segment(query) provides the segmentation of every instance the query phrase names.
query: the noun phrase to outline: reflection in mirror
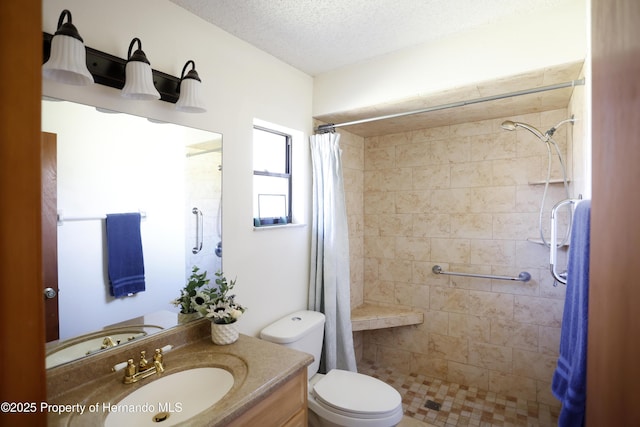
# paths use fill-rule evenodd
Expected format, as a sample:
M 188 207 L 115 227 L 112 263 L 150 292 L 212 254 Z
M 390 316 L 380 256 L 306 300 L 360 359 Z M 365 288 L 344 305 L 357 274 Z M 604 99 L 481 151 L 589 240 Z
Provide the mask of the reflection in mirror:
M 93 107 L 64 101 L 44 100 L 42 104 L 42 131 L 55 134 L 56 153 L 54 178 L 57 182 L 53 197 L 43 194 L 43 204 L 49 198 L 57 203 L 57 254 L 43 253 L 43 257 L 57 257 L 58 276 L 59 339 L 47 344 L 48 353 L 55 346 L 64 346 L 73 338 L 101 330 L 107 325 L 114 325 L 155 312 L 167 311 L 174 316 L 177 309 L 169 303 L 178 296 L 194 265 L 212 274 L 221 268 L 221 177 L 222 135 L 168 123 L 158 123 L 139 117 L 119 113 L 99 111 Z M 140 231 L 143 250 L 145 285 L 144 291 L 118 298 L 111 296 L 108 272 L 105 218 L 107 214 L 141 212 Z M 152 333 L 154 327 L 143 332 Z
M 113 325 L 107 326 L 103 329 L 64 340 L 48 343 L 46 351 L 45 365 L 47 369 L 57 366 L 119 346 L 175 326 L 176 326 L 176 314 L 168 311 L 162 311 L 148 314 Z

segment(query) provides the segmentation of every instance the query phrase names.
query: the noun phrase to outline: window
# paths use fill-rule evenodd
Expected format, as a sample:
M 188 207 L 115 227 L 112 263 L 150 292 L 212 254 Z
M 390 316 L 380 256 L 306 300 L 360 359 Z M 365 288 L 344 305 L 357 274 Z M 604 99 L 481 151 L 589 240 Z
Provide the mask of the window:
M 287 224 L 292 222 L 291 205 L 292 181 L 291 173 L 292 137 L 285 133 L 259 126 L 254 126 L 253 137 L 253 207 L 254 226 Z

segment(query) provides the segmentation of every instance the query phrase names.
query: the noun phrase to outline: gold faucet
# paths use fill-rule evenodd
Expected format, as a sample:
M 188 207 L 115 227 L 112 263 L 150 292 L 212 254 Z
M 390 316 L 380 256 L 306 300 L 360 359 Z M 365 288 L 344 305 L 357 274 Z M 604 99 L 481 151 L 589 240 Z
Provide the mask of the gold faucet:
M 113 347 L 117 346 L 120 342 L 119 339 L 117 342 L 113 340 L 110 336 L 108 336 L 104 338 L 102 344 L 101 349 L 104 349 Z
M 124 372 L 123 384 L 131 384 L 154 374 L 160 375 L 164 372 L 163 357 L 162 349 L 155 349 L 155 353 L 153 357 L 153 364 L 150 364 L 146 358 L 146 352 L 141 350 L 140 359 L 137 365 L 135 364 L 133 359 L 128 359 Z
M 101 350 L 114 347 L 120 344 L 120 340 L 115 341 L 109 336 L 108 336 L 104 338 L 102 343 L 100 349 L 89 350 L 84 354 L 88 355 Z

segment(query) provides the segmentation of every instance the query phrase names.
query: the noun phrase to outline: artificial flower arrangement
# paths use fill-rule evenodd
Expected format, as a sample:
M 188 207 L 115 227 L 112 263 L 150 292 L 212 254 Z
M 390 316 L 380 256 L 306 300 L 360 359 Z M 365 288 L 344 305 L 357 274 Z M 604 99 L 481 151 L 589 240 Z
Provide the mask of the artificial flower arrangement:
M 185 314 L 198 312 L 212 321 L 217 324 L 228 324 L 236 322 L 244 312 L 246 308 L 235 302 L 235 295 L 228 295 L 235 285 L 236 280 L 228 281 L 221 271 L 216 272 L 215 287 L 209 286 L 210 280 L 206 277 L 208 272 L 199 273 L 199 268 L 195 265 L 192 270 L 192 274 L 185 288 L 181 290 L 181 296 L 172 302 L 175 306 L 180 306 L 180 312 Z

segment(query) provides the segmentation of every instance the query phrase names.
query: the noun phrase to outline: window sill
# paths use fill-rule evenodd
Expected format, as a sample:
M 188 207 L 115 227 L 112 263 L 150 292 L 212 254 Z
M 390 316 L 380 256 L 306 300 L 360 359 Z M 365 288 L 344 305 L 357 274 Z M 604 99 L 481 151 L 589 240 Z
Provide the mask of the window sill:
M 279 224 L 272 225 L 268 225 L 257 227 L 254 226 L 253 229 L 255 231 L 271 230 L 278 229 L 282 229 L 297 228 L 306 227 L 306 224 L 300 223 L 294 223 L 292 224 L 287 224 L 277 225 Z

